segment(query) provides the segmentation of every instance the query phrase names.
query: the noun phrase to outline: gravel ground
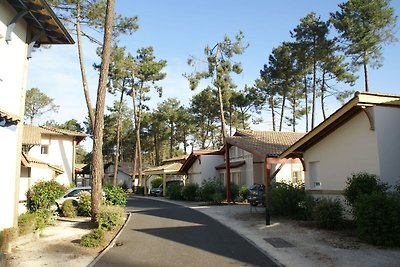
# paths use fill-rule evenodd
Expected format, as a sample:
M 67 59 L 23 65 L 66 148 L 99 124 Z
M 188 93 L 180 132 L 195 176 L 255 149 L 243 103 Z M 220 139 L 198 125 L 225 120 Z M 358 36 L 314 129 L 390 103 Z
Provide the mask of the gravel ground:
M 365 267 L 372 266 L 400 266 L 400 249 L 386 249 L 370 246 L 359 242 L 354 238 L 343 232 L 320 230 L 298 222 L 282 219 L 272 218 L 271 225 L 265 226 L 264 211 L 261 207 L 251 210 L 249 205 L 245 204 L 214 206 L 201 206 L 197 203 L 181 202 L 170 201 L 179 204 L 195 209 L 206 214 L 236 231 L 284 266 L 361 266 Z M 90 231 L 91 223 L 87 217 L 71 220 L 60 219 L 55 226 L 48 227 L 34 240 L 20 240 L 10 254 L 8 266 L 13 267 L 60 266 L 88 266 L 110 242 L 116 232 L 109 234 L 104 247 L 93 249 L 84 248 L 79 245 L 79 238 Z M 271 241 L 281 241 L 273 246 Z M 163 198 L 154 198 L 163 201 L 169 201 Z

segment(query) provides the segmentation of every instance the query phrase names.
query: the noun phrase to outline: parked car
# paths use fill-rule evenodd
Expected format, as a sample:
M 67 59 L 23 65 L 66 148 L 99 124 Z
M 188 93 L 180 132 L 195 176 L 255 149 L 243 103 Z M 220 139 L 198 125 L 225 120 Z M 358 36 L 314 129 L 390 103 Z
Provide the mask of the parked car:
M 249 187 L 249 189 L 250 193 L 248 197 L 248 201 L 252 206 L 256 206 L 259 204 L 265 205 L 265 186 L 262 184 L 258 184 L 256 183 Z
M 162 196 L 163 194 L 163 184 L 160 185 L 160 186 L 153 188 L 150 190 L 150 195 L 153 196 Z
M 89 186 L 85 186 L 87 187 L 77 187 L 69 189 L 63 196 L 58 199 L 55 200 L 57 209 L 61 210 L 63 204 L 66 200 L 71 199 L 77 202 L 79 201 L 79 193 L 83 191 L 89 192 L 90 194 L 91 190 L 91 187 Z

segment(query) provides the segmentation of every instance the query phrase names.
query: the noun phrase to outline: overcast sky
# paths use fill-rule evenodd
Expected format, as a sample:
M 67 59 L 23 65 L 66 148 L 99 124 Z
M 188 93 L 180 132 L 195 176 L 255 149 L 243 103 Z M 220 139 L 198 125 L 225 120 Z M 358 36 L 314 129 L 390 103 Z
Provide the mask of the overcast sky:
M 267 61 L 272 49 L 284 41 L 291 41 L 289 31 L 297 26 L 300 19 L 313 10 L 325 21 L 330 13 L 338 10 L 337 4 L 344 1 L 300 0 L 281 0 L 277 1 L 255 0 L 240 1 L 236 0 L 204 0 L 200 1 L 166 0 L 129 1 L 116 0 L 116 11 L 126 16 L 139 16 L 139 30 L 131 36 L 122 36 L 118 45 L 127 47 L 127 51 L 133 54 L 141 47 L 153 46 L 157 58 L 167 60 L 168 64 L 164 70 L 168 75 L 160 84 L 164 89 L 162 99 L 153 94 L 150 104 L 151 109 L 167 98 L 177 97 L 183 104 L 188 105 L 190 97 L 199 91 L 190 91 L 187 80 L 182 77 L 182 73 L 194 71 L 185 63 L 190 55 L 202 58 L 204 46 L 208 45 L 212 46 L 223 39 L 225 34 L 232 37 L 240 31 L 244 32 L 246 42 L 250 45 L 244 54 L 236 58 L 243 64 L 244 72 L 233 79 L 241 90 L 245 84 L 252 85 L 259 75 L 259 71 Z M 73 118 L 82 123 L 87 115 L 87 111 L 82 88 L 76 45 L 62 45 L 37 50 L 30 59 L 27 88 L 37 87 L 51 97 L 60 107 L 58 114 L 50 114 L 38 121 L 43 122 L 52 119 L 61 123 Z M 384 47 L 384 66 L 376 70 L 370 69 L 370 91 L 400 94 L 399 78 L 400 62 L 400 42 Z M 93 63 L 99 63 L 99 59 L 95 54 L 97 46 L 85 41 L 84 49 L 92 100 L 95 104 L 98 75 L 92 68 Z M 265 116 L 265 122 L 253 128 L 261 130 L 271 130 L 270 118 Z M 363 81 L 361 77 L 352 89 L 345 85 L 339 85 L 344 89 L 363 90 Z M 329 115 L 340 106 L 333 98 L 328 108 Z M 398 16 L 400 8 L 400 0 L 395 0 L 391 2 Z M 107 104 L 112 103 L 114 99 L 112 95 L 107 94 Z

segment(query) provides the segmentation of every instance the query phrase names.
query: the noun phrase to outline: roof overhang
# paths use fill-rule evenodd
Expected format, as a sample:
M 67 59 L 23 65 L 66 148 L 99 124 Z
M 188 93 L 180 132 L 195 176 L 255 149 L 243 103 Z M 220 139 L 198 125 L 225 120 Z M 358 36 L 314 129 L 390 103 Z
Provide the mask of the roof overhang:
M 400 107 L 400 95 L 390 95 L 374 93 L 356 92 L 353 98 L 315 128 L 300 139 L 280 155 L 280 158 L 299 157 L 303 157 L 303 153 L 309 148 L 337 129 L 339 127 L 359 113 L 364 111 L 367 107 L 379 106 Z M 370 128 L 374 128 L 372 124 Z
M 45 0 L 6 0 L 17 12 L 17 15 L 10 24 L 9 27 L 19 19 L 22 18 L 27 22 L 32 40 L 35 44 L 35 46 L 39 46 L 43 44 L 49 45 L 54 44 L 75 44 L 73 39 Z M 10 36 L 6 36 L 6 38 L 10 38 Z
M 5 126 L 14 125 L 18 124 L 21 120 L 22 119 L 18 116 L 14 114 L 1 110 L 0 111 L 0 126 Z

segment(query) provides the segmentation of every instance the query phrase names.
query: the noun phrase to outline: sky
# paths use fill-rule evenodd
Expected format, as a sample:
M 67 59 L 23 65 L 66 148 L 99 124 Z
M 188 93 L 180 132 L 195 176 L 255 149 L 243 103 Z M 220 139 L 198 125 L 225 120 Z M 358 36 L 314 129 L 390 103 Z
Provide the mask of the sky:
M 273 49 L 285 41 L 291 41 L 290 33 L 308 13 L 315 12 L 324 20 L 328 20 L 330 12 L 338 11 L 338 4 L 344 2 L 333 0 L 281 0 L 277 1 L 265 0 L 204 0 L 200 1 L 168 0 L 150 0 L 142 1 L 116 0 L 116 12 L 125 16 L 138 16 L 139 29 L 132 35 L 119 37 L 119 46 L 125 46 L 127 51 L 134 55 L 139 48 L 152 46 L 157 59 L 167 59 L 167 65 L 164 70 L 167 74 L 166 78 L 158 84 L 163 87 L 163 95 L 160 99 L 156 94 L 151 95 L 149 105 L 151 109 L 156 108 L 157 104 L 169 98 L 176 98 L 187 107 L 191 96 L 198 93 L 201 88 L 191 92 L 187 81 L 181 74 L 195 71 L 185 63 L 189 57 L 203 58 L 203 52 L 206 45 L 213 46 L 227 35 L 232 38 L 241 30 L 245 36 L 244 41 L 250 45 L 244 53 L 234 59 L 242 63 L 244 72 L 232 78 L 240 90 L 246 85 L 252 85 L 259 76 L 259 71 L 268 61 L 268 57 Z M 87 110 L 82 87 L 76 44 L 74 45 L 56 45 L 48 49 L 37 49 L 29 62 L 27 88 L 36 87 L 54 99 L 55 104 L 60 106 L 59 111 L 42 117 L 37 123 L 43 123 L 48 120 L 54 120 L 61 123 L 73 118 L 82 123 L 87 115 Z M 384 57 L 383 66 L 378 69 L 370 69 L 370 91 L 392 94 L 400 94 L 399 76 L 400 64 L 400 42 L 384 46 Z M 93 105 L 95 105 L 98 80 L 98 73 L 91 66 L 101 61 L 96 54 L 96 45 L 84 41 L 85 64 L 88 72 L 90 93 Z M 350 89 L 363 92 L 363 86 L 362 72 L 355 86 L 351 87 L 343 84 L 338 85 L 340 89 Z M 251 127 L 256 130 L 272 130 L 268 114 L 264 114 L 265 122 Z M 328 104 L 328 114 L 333 113 L 340 105 L 333 97 Z M 394 0 L 390 3 L 399 17 L 400 11 L 400 0 Z M 106 100 L 109 106 L 117 98 L 107 93 Z M 400 35 L 397 26 L 396 36 L 400 40 Z M 292 130 L 288 126 L 285 130 Z

